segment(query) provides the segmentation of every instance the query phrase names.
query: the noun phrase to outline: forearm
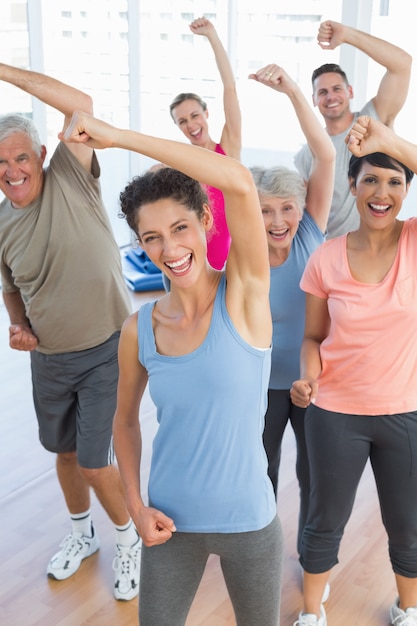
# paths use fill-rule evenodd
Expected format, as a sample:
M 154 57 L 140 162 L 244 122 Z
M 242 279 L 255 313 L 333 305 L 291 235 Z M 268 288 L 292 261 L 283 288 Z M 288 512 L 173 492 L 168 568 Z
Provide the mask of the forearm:
M 225 118 L 225 123 L 220 141 L 223 148 L 228 155 L 240 160 L 241 146 L 241 112 L 236 87 L 235 79 L 229 58 L 225 49 L 215 30 L 212 30 L 207 36 L 212 47 L 223 86 L 223 106 Z
M 405 72 L 409 72 L 411 69 L 412 57 L 405 51 L 399 47 L 391 43 L 379 38 L 351 27 L 345 26 L 343 33 L 343 42 L 352 45 L 366 54 L 379 64 L 386 68 L 391 72 L 399 74 Z
M 296 113 L 301 128 L 306 139 L 308 145 L 315 159 L 322 161 L 326 161 L 330 163 L 335 160 L 335 149 L 331 140 L 328 134 L 322 126 L 321 123 L 308 103 L 298 86 L 296 86 L 288 95 Z
M 408 167 L 417 174 L 417 145 L 399 136 L 391 129 L 382 123 L 367 116 L 360 116 L 352 127 L 348 136 L 346 142 L 350 150 L 355 156 L 360 157 L 376 152 L 382 152 L 396 159 Z
M 293 382 L 290 393 L 292 402 L 298 407 L 305 408 L 316 401 L 318 389 L 318 384 L 317 380 L 321 370 L 321 365 L 318 352 L 319 344 L 315 341 L 311 341 L 305 338 L 302 345 L 300 359 L 300 378 Z
M 31 351 L 36 349 L 38 345 L 38 339 L 32 330 L 30 322 L 26 315 L 24 304 L 19 291 L 10 293 L 3 293 L 3 299 L 10 318 L 9 335 L 9 344 L 12 349 L 24 351 Z
M 135 131 L 118 129 L 114 137 L 113 146 L 137 152 L 166 164 L 183 172 L 189 176 L 206 184 L 221 189 L 224 193 L 228 192 L 241 195 L 245 195 L 251 189 L 253 184 L 251 176 L 247 169 L 238 161 L 197 146 L 174 141 L 157 138 L 142 134 Z
M 7 82 L 19 88 L 50 106 L 62 112 L 66 117 L 70 117 L 75 109 L 81 110 L 91 114 L 93 113 L 93 106 L 91 97 L 79 90 L 63 83 L 53 78 L 34 71 L 26 70 L 4 64 L 0 64 L 0 80 Z
M 11 292 L 3 292 L 3 299 L 6 309 L 8 313 L 11 325 L 15 325 L 26 326 L 30 328 L 30 322 L 26 315 L 25 307 L 19 291 Z
M 320 343 L 314 339 L 304 338 L 300 353 L 300 379 L 317 379 L 321 372 L 322 367 L 320 355 Z
M 120 425 L 117 412 L 116 413 L 114 423 L 113 433 L 115 452 L 126 499 L 127 505 L 132 517 L 138 515 L 144 504 L 141 496 L 140 477 L 140 468 L 142 444 L 139 426 L 135 427 L 128 427 Z
M 235 83 L 235 79 L 228 55 L 216 31 L 213 30 L 206 36 L 213 50 L 217 67 L 224 87 L 227 88 L 234 87 Z
M 381 151 L 396 159 L 405 165 L 415 173 L 417 174 L 417 145 L 403 138 L 398 136 L 393 133 L 393 140 L 385 145 Z

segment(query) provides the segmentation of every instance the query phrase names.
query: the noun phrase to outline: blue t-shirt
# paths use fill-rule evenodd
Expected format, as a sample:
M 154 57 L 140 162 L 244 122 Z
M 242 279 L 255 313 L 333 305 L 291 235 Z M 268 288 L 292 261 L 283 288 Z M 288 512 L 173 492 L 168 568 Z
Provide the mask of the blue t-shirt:
M 267 461 L 262 439 L 267 399 L 271 349 L 259 350 L 246 343 L 237 332 L 227 312 L 225 301 L 225 277 L 223 276 L 218 287 L 210 325 L 206 338 L 196 350 L 181 356 L 164 356 L 157 353 L 152 325 L 153 302 L 140 307 L 138 318 L 139 359 L 148 372 L 150 395 L 157 408 L 158 430 L 154 439 L 148 491 L 150 504 L 172 518 L 179 532 L 244 532 L 258 530 L 267 526 L 276 514 L 276 504 L 271 482 L 267 475 Z
M 300 288 L 299 283 L 308 259 L 313 251 L 323 242 L 325 237 L 309 213 L 305 209 L 296 234 L 293 240 L 288 258 L 282 265 L 270 269 L 270 302 L 273 324 L 273 341 L 271 375 L 269 389 L 289 389 L 293 381 L 299 378 L 300 349 L 304 333 L 305 311 L 305 294 Z

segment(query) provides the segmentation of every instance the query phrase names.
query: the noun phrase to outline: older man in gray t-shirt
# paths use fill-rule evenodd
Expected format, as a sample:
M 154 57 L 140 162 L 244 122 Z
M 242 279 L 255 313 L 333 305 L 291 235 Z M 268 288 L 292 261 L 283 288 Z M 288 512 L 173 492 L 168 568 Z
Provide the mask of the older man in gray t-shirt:
M 120 253 L 101 197 L 99 165 L 94 150 L 86 142 L 76 146 L 59 142 L 49 162 L 45 166 L 46 150 L 32 121 L 21 114 L 0 116 L 0 190 L 6 198 L 0 203 L 0 270 L 3 299 L 10 318 L 9 335 L 10 348 L 30 352 L 34 406 L 38 423 L 39 438 L 44 448 L 55 454 L 57 474 L 68 510 L 71 529 L 47 565 L 47 575 L 56 580 L 66 580 L 79 569 L 83 560 L 96 552 L 101 545 L 92 518 L 90 493 L 92 489 L 114 525 L 116 540 L 113 593 L 117 600 L 130 600 L 138 595 L 139 574 L 138 557 L 141 543 L 127 508 L 119 472 L 114 460 L 112 440 L 112 425 L 116 404 L 118 377 L 118 341 L 122 324 L 130 312 L 130 299 L 122 274 Z M 64 129 L 68 126 L 75 109 L 93 115 L 92 99 L 88 95 L 51 77 L 0 63 L 0 82 L 8 82 L 63 113 Z M 55 516 L 55 509 L 46 513 Z

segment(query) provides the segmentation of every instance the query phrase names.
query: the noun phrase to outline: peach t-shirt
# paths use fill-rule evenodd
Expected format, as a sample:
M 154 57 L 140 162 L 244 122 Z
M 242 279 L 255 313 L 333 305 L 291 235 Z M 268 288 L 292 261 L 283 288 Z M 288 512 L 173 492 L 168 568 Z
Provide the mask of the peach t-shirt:
M 375 284 L 360 283 L 352 277 L 348 263 L 346 248 L 347 235 L 326 241 L 311 255 L 300 283 L 301 288 L 308 293 L 327 300 L 331 322 L 329 334 L 321 345 L 322 371 L 318 379 L 319 387 L 316 405 L 327 410 L 344 413 L 364 415 L 378 415 L 402 413 L 417 410 L 417 217 L 405 221 L 392 267 L 381 283 Z

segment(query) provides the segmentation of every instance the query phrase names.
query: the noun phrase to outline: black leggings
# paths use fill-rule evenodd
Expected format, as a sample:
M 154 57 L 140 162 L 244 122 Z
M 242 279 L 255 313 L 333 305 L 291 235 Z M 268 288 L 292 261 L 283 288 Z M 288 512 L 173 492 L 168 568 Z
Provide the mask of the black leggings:
M 278 477 L 281 455 L 281 446 L 284 433 L 287 423 L 290 422 L 295 435 L 297 451 L 296 464 L 296 473 L 299 485 L 300 495 L 300 502 L 298 526 L 297 548 L 300 554 L 302 534 L 307 515 L 310 483 L 309 476 L 309 469 L 304 430 L 304 424 L 305 410 L 296 406 L 291 402 L 289 390 L 280 390 L 268 389 L 268 407 L 265 418 L 265 426 L 263 436 L 263 441 L 268 459 L 268 474 L 272 482 L 275 494 L 278 492 Z
M 372 416 L 350 415 L 326 411 L 312 404 L 306 411 L 305 430 L 310 468 L 311 491 L 308 515 L 303 535 L 300 561 L 306 572 L 321 573 L 330 570 L 338 561 L 338 550 L 345 526 L 350 517 L 359 481 L 369 458 L 375 478 L 383 522 L 388 535 L 390 560 L 394 572 L 407 578 L 417 578 L 417 412 L 390 415 Z

